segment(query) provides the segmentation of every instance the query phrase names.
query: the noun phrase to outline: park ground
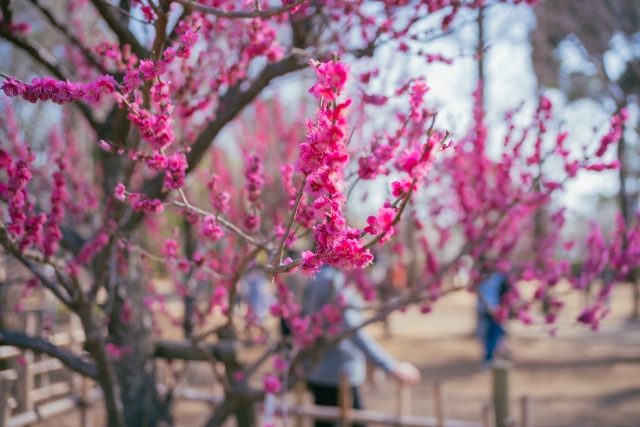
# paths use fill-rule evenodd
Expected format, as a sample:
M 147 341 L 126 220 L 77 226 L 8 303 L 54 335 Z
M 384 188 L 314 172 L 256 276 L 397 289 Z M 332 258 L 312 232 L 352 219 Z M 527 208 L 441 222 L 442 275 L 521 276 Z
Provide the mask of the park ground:
M 533 410 L 533 427 L 640 427 L 640 322 L 629 322 L 632 306 L 632 287 L 619 285 L 610 300 L 612 312 L 597 333 L 576 325 L 573 319 L 585 300 L 584 294 L 567 297 L 566 311 L 560 318 L 556 336 L 551 336 L 549 327 L 540 322 L 530 326 L 512 323 L 509 327 L 508 345 L 513 363 L 510 379 L 511 413 L 517 416 L 519 398 L 525 394 L 531 397 Z M 411 392 L 410 414 L 434 416 L 433 385 L 437 380 L 443 382 L 448 416 L 457 419 L 480 422 L 482 406 L 491 399 L 491 371 L 481 368 L 481 348 L 473 335 L 475 327 L 475 297 L 470 293 L 460 292 L 442 298 L 426 316 L 413 309 L 391 315 L 388 336 L 381 325 L 372 325 L 369 330 L 389 352 L 399 359 L 409 361 L 419 368 L 422 374 L 422 383 Z M 396 408 L 397 385 L 391 378 L 378 382 L 377 387 L 368 382 L 361 387 L 365 407 L 377 411 L 394 412 Z M 211 407 L 201 402 L 179 401 L 174 410 L 176 427 L 200 427 L 211 412 Z M 209 364 L 201 363 L 191 367 L 186 376 L 190 386 L 204 390 L 215 389 Z M 72 426 L 73 414 L 48 422 L 46 426 Z M 100 426 L 100 414 L 98 409 L 95 426 Z M 228 427 L 233 427 L 236 422 L 230 421 Z

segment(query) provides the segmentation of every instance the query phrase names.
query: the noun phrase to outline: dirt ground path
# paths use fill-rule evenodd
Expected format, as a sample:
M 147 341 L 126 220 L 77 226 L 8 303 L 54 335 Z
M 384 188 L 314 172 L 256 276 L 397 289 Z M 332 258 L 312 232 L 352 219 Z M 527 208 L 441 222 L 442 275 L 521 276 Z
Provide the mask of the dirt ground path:
M 510 324 L 508 343 L 514 366 L 511 377 L 511 414 L 518 415 L 518 399 L 525 394 L 531 397 L 533 405 L 533 426 L 538 427 L 640 427 L 640 323 L 627 322 L 631 312 L 632 295 L 630 286 L 618 286 L 610 302 L 613 313 L 603 322 L 600 332 L 596 333 L 576 325 L 573 319 L 584 304 L 584 295 L 575 295 L 567 299 L 566 312 L 560 317 L 557 335 L 552 337 L 540 318 L 533 326 Z M 481 368 L 481 347 L 473 335 L 475 328 L 475 296 L 461 293 L 444 298 L 436 304 L 432 313 L 423 316 L 416 310 L 393 314 L 389 323 L 391 335 L 386 338 L 382 324 L 368 328 L 387 350 L 399 359 L 410 361 L 421 370 L 423 381 L 411 394 L 411 414 L 435 416 L 433 404 L 433 382 L 443 381 L 449 417 L 480 422 L 482 405 L 491 398 L 491 372 Z M 389 379 L 374 387 L 368 383 L 361 387 L 366 408 L 382 411 L 394 412 L 396 405 L 397 385 Z M 199 426 L 205 417 L 203 404 L 184 402 L 176 407 L 176 425 L 182 427 Z M 197 382 L 206 384 L 207 373 L 198 369 Z
M 640 427 L 640 323 L 628 322 L 632 298 L 630 286 L 618 286 L 611 300 L 612 313 L 597 333 L 578 327 L 573 319 L 584 302 L 584 295 L 570 297 L 565 313 L 560 319 L 557 335 L 552 338 L 542 322 L 529 326 L 512 324 L 509 328 L 508 346 L 511 352 L 514 366 L 511 377 L 512 414 L 517 415 L 519 397 L 527 393 L 533 400 L 533 426 L 538 427 Z M 421 370 L 423 381 L 411 394 L 411 414 L 435 416 L 432 395 L 434 381 L 443 381 L 449 417 L 480 422 L 482 405 L 491 398 L 491 372 L 482 369 L 480 363 L 481 349 L 473 335 L 475 327 L 474 295 L 459 293 L 444 298 L 435 305 L 432 313 L 423 316 L 416 309 L 392 315 L 389 322 L 391 335 L 386 338 L 382 325 L 374 325 L 368 329 L 396 358 L 412 362 Z M 374 388 L 369 382 L 361 387 L 364 403 L 368 409 L 393 412 L 396 405 L 397 385 L 389 378 Z M 207 405 L 197 402 L 179 401 L 174 410 L 176 427 L 200 427 L 212 410 Z M 211 389 L 212 380 L 210 367 L 203 362 L 189 372 L 190 383 L 198 388 Z M 73 427 L 77 418 L 70 414 L 41 425 Z M 95 426 L 100 427 L 101 413 L 96 410 Z
M 510 326 L 508 342 L 514 365 L 511 377 L 511 414 L 517 414 L 519 397 L 526 393 L 532 398 L 535 427 L 640 427 L 640 323 L 627 322 L 631 311 L 631 288 L 620 286 L 611 300 L 612 312 L 597 334 L 576 326 L 573 321 L 584 297 L 578 296 L 569 299 L 565 315 L 560 318 L 560 325 L 555 337 L 550 336 L 548 328 L 540 324 L 529 326 L 515 324 Z M 390 323 L 392 338 L 380 340 L 391 353 L 418 366 L 423 374 L 423 383 L 412 394 L 412 414 L 435 415 L 432 403 L 432 383 L 437 380 L 444 381 L 450 417 L 459 419 L 480 420 L 481 406 L 491 397 L 491 372 L 483 370 L 480 365 L 481 349 L 474 337 L 475 319 L 473 313 L 474 299 L 472 295 L 460 294 L 442 301 L 429 316 L 423 316 L 414 311 L 393 316 Z M 392 386 L 374 390 L 367 386 L 364 391 L 366 402 L 371 407 L 387 407 L 394 398 Z M 382 338 L 382 327 L 372 331 Z

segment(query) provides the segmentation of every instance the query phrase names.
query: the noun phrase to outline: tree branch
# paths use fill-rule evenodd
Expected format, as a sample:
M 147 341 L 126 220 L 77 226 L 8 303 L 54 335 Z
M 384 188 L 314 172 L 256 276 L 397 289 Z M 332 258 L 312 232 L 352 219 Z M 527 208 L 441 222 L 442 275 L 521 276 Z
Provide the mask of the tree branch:
M 307 175 L 305 175 L 302 182 L 301 182 L 291 214 L 289 222 L 280 242 L 275 255 L 276 257 L 273 263 L 275 267 L 279 266 L 282 262 L 282 258 L 286 242 L 290 233 L 296 218 L 299 206 L 303 195 L 307 180 Z
M 38 277 L 43 285 L 44 286 L 54 293 L 55 296 L 69 308 L 73 308 L 73 303 L 68 294 L 64 293 L 57 283 L 49 278 L 32 260 L 25 257 L 25 256 L 13 239 L 9 235 L 4 223 L 0 222 L 0 244 L 34 274 Z
M 193 171 L 203 158 L 215 138 L 225 125 L 235 118 L 238 113 L 261 93 L 273 79 L 304 68 L 308 66 L 307 62 L 303 60 L 301 54 L 296 53 L 278 62 L 266 66 L 260 74 L 246 91 L 241 91 L 240 86 L 244 82 L 240 82 L 230 89 L 221 97 L 215 119 L 206 127 L 196 140 L 187 156 L 188 167 L 187 174 Z M 159 173 L 143 185 L 142 192 L 152 198 L 165 198 L 167 193 L 162 193 L 165 173 Z M 142 219 L 145 213 L 135 212 L 122 230 L 133 230 Z
M 47 18 L 51 25 L 60 30 L 70 42 L 78 47 L 82 52 L 86 59 L 102 73 L 105 74 L 108 72 L 99 62 L 93 54 L 74 36 L 68 31 L 68 29 L 58 22 L 51 12 L 40 4 L 38 0 L 30 0 L 32 4 L 38 8 L 45 16 Z
M 42 65 L 57 78 L 60 80 L 68 80 L 70 73 L 63 69 L 56 58 L 50 54 L 41 46 L 35 42 L 30 41 L 23 37 L 4 30 L 0 29 L 0 36 L 10 42 L 30 55 L 31 57 Z M 78 107 L 91 127 L 98 133 L 102 130 L 102 124 L 96 121 L 89 106 L 79 102 L 73 103 Z
M 249 243 L 261 249 L 267 250 L 267 247 L 263 244 L 245 233 L 233 223 L 227 220 L 223 217 L 218 215 L 214 215 L 207 212 L 194 206 L 187 202 L 174 201 L 173 203 L 174 205 L 188 209 L 196 213 L 205 216 L 203 217 L 211 216 L 215 217 L 217 221 L 230 231 L 240 238 Z
M 207 359 L 197 347 L 189 340 L 157 340 L 154 356 L 158 358 L 183 360 L 206 361 Z M 201 342 L 202 348 L 209 352 L 214 358 L 223 362 L 233 360 L 235 360 L 238 348 L 235 342 L 226 341 L 224 342 L 218 342 L 214 344 Z
M 0 331 L 0 345 L 4 345 L 13 346 L 22 349 L 29 349 L 35 352 L 46 354 L 57 359 L 70 369 L 86 377 L 97 379 L 97 369 L 95 365 L 85 361 L 68 350 L 56 346 L 41 338 L 28 336 L 24 334 L 15 332 Z
M 264 10 L 240 11 L 224 11 L 224 10 L 196 3 L 190 0 L 176 0 L 178 3 L 182 4 L 185 8 L 208 14 L 211 14 L 219 17 L 232 18 L 245 18 L 268 17 L 280 14 L 288 11 L 304 3 L 307 0 L 296 0 L 293 2 L 280 7 Z
M 17 254 L 13 254 L 17 259 L 35 275 L 39 278 L 44 287 L 48 289 L 66 306 L 71 309 L 75 308 L 74 307 L 74 303 L 69 295 L 63 291 L 57 283 L 49 278 L 34 262 Z
M 413 193 L 414 188 L 417 182 L 417 178 L 414 178 L 411 183 L 411 185 L 409 190 L 402 200 L 400 207 L 393 220 L 391 225 L 396 225 L 400 221 L 402 213 L 403 213 Z M 379 234 L 373 239 L 364 246 L 364 249 L 369 249 L 382 239 L 387 233 L 384 231 Z M 450 135 L 449 131 L 445 131 L 445 134 L 441 141 L 440 145 L 442 145 Z M 428 145 L 426 145 L 421 158 L 420 162 L 424 161 L 425 156 L 427 152 Z M 395 207 L 400 199 L 398 199 L 391 207 Z
M 10 0 L 0 0 L 0 9 L 2 13 L 3 18 L 0 24 L 0 29 L 3 31 L 8 31 L 8 28 L 11 23 L 12 19 L 12 13 L 13 13 Z
M 140 60 L 142 59 L 151 57 L 151 53 L 146 49 L 129 29 L 118 18 L 115 14 L 111 6 L 104 0 L 92 0 L 93 4 L 112 30 L 118 37 L 121 45 L 129 44 L 132 50 Z

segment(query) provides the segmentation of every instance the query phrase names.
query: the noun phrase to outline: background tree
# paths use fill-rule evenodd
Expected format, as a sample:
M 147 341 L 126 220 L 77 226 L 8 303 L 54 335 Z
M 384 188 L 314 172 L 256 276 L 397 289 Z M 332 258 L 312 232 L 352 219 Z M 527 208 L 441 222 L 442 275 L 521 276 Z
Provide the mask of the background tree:
M 637 52 L 638 42 L 638 27 L 640 23 L 640 13 L 636 2 L 623 0 L 584 2 L 569 0 L 545 2 L 535 9 L 537 25 L 532 35 L 534 70 L 542 87 L 558 88 L 564 92 L 570 102 L 588 97 L 599 103 L 612 102 L 618 112 L 629 103 L 637 105 L 637 98 L 640 93 L 640 57 Z M 618 198 L 620 211 L 628 225 L 634 222 L 639 203 L 638 182 L 639 166 L 637 133 L 631 139 L 628 132 L 618 145 L 619 173 L 620 190 Z M 562 68 L 563 56 L 558 48 L 562 45 L 572 47 L 571 51 L 583 57 L 588 65 L 581 69 L 567 70 Z M 640 282 L 634 273 L 634 305 L 633 318 L 640 316 Z

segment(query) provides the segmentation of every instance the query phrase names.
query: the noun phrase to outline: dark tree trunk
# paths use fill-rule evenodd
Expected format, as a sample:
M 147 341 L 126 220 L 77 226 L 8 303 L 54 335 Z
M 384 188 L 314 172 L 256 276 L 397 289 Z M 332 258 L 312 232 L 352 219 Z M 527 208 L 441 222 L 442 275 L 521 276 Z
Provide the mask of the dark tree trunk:
M 620 161 L 619 178 L 620 188 L 618 196 L 620 210 L 628 229 L 631 225 L 632 221 L 632 215 L 629 206 L 629 198 L 626 186 L 626 182 L 628 175 L 628 167 L 626 157 L 626 142 L 624 136 L 623 136 L 618 143 L 617 152 L 619 163 Z M 636 269 L 631 272 L 630 278 L 633 288 L 633 308 L 631 318 L 636 321 L 640 316 L 640 283 L 638 280 Z M 625 240 L 624 245 L 628 244 Z
M 107 353 L 101 331 L 101 327 L 97 322 L 92 309 L 93 306 L 85 301 L 82 306 L 78 309 L 77 313 L 82 323 L 86 335 L 85 348 L 95 360 L 98 372 L 97 381 L 102 390 L 107 414 L 107 427 L 124 427 L 123 403 L 121 397 L 121 391 L 117 376 L 112 361 Z
M 194 268 L 191 268 L 185 276 L 184 282 L 187 290 L 183 300 L 185 309 L 184 307 L 183 327 L 185 338 L 189 338 L 194 330 L 193 319 L 193 314 L 195 299 L 197 280 L 194 276 Z M 196 249 L 196 242 L 192 235 L 192 227 L 189 221 L 185 218 L 183 222 L 185 240 L 184 244 L 185 250 L 185 256 L 191 260 Z
M 160 421 L 170 422 L 169 406 L 167 402 L 161 399 L 156 390 L 156 368 L 154 360 L 154 341 L 152 333 L 152 319 L 151 314 L 145 307 L 143 299 L 145 294 L 145 279 L 135 257 L 130 257 L 128 277 L 121 279 L 118 284 L 113 303 L 113 308 L 109 326 L 109 338 L 126 352 L 115 364 L 117 376 L 121 386 L 121 395 L 124 406 L 125 424 L 129 427 L 156 427 Z M 128 316 L 123 308 L 125 301 L 129 305 L 132 315 Z
M 238 427 L 256 427 L 256 422 L 253 404 L 253 402 L 240 402 L 235 412 L 236 421 Z

